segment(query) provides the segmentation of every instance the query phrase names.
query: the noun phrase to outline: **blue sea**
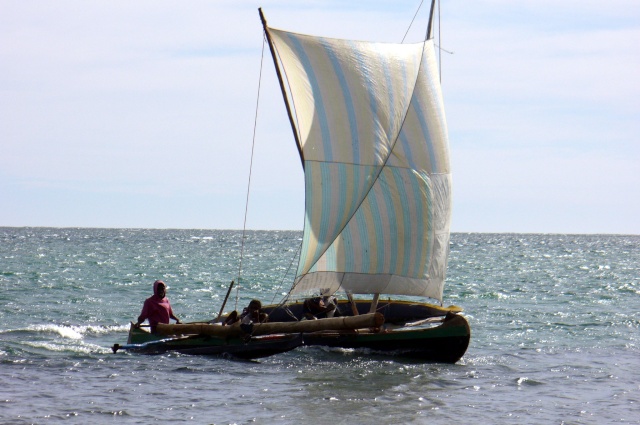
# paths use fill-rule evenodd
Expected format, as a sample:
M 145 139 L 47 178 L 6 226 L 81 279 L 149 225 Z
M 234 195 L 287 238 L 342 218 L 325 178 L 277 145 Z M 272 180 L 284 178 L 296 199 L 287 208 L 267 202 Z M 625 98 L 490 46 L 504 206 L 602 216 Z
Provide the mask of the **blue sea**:
M 357 351 L 308 347 L 256 361 L 240 361 L 227 358 L 171 354 L 152 356 L 110 352 L 113 343 L 125 343 L 130 320 L 135 320 L 156 279 L 165 279 L 174 311 L 184 321 L 209 319 L 219 310 L 230 282 L 242 277 L 239 292 L 233 291 L 225 311 L 244 306 L 253 297 L 268 303 L 280 300 L 290 284 L 302 233 L 294 231 L 252 231 L 247 233 L 241 262 L 242 232 L 227 230 L 177 230 L 50 228 L 0 228 L 0 423 L 7 424 L 114 424 L 186 423 L 203 424 L 454 424 L 640 424 L 640 235 L 452 234 L 444 304 L 462 306 L 473 330 L 470 347 L 457 364 L 433 364 Z

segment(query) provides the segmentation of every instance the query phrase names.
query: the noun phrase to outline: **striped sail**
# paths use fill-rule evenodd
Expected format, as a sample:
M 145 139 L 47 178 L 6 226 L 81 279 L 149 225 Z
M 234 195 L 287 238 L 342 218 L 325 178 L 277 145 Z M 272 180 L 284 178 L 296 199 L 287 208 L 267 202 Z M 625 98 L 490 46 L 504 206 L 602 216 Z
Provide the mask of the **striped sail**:
M 281 69 L 287 80 L 304 162 L 306 203 L 303 244 L 293 293 L 344 290 L 354 293 L 410 295 L 425 296 L 441 300 L 447 264 L 451 207 L 451 181 L 446 124 L 433 41 L 409 45 L 365 42 L 322 38 L 269 29 Z

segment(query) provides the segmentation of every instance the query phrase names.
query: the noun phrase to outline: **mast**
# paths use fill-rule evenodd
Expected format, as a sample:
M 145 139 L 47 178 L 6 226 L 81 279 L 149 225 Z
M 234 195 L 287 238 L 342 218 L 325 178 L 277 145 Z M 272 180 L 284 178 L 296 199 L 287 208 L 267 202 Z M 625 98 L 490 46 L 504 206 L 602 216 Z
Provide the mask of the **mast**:
M 276 55 L 268 28 L 267 23 L 261 8 L 259 8 L 259 12 L 265 35 L 267 39 L 279 82 L 291 126 L 298 150 L 303 168 L 304 171 L 304 158 L 301 145 L 291 109 L 286 92 L 281 72 L 277 62 Z
M 431 5 L 430 11 L 429 20 L 426 37 L 425 40 L 428 40 L 432 38 L 432 28 L 433 18 L 435 6 L 435 0 L 432 0 Z

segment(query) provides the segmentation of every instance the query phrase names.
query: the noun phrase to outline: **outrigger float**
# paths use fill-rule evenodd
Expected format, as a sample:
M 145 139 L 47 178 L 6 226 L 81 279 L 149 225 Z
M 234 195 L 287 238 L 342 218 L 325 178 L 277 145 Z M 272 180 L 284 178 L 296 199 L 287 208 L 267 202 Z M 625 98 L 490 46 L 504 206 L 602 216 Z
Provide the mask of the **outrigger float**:
M 303 345 L 303 335 L 322 329 L 331 329 L 335 331 L 353 330 L 361 328 L 382 326 L 384 319 L 381 314 L 377 313 L 354 317 L 341 317 L 319 321 L 279 322 L 243 324 L 237 323 L 227 326 L 204 322 L 184 324 L 158 324 L 154 334 L 144 328 L 131 325 L 127 345 L 114 344 L 112 351 L 126 350 L 131 352 L 145 354 L 160 354 L 168 352 L 176 352 L 184 354 L 215 355 L 223 354 L 244 359 L 254 359 L 283 353 Z

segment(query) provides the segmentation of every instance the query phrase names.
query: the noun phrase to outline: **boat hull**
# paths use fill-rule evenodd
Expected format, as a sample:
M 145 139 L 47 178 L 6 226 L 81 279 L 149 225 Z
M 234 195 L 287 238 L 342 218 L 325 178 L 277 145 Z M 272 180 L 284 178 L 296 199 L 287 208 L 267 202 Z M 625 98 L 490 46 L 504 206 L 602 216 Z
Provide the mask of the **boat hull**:
M 352 349 L 366 349 L 383 354 L 415 358 L 425 361 L 433 362 L 454 363 L 461 359 L 468 347 L 470 340 L 470 328 L 466 319 L 458 314 L 449 314 L 441 325 L 429 328 L 414 329 L 405 327 L 388 331 L 376 332 L 369 331 L 361 332 L 320 332 L 303 334 L 303 344 L 307 346 L 321 346 Z
M 192 355 L 228 355 L 243 359 L 253 359 L 266 357 L 292 350 L 303 344 L 301 334 L 276 334 L 253 337 L 238 337 L 224 338 L 208 335 L 195 335 L 170 337 L 155 335 L 145 330 L 131 327 L 129 335 L 128 344 L 121 346 L 116 344 L 113 348 L 114 352 L 121 349 L 140 354 L 162 354 L 168 352 L 174 352 Z

